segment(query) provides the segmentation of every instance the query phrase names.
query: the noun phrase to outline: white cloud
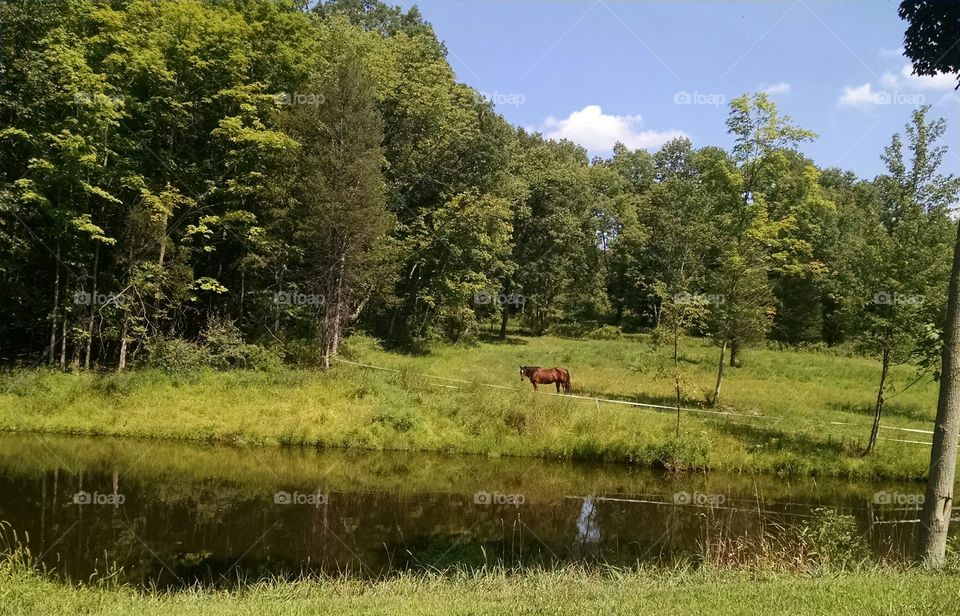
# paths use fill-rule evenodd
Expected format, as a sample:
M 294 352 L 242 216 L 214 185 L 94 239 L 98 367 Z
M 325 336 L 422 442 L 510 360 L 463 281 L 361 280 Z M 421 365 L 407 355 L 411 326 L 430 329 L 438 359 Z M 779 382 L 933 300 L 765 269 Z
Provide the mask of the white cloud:
M 789 94 L 792 89 L 791 84 L 786 82 L 779 82 L 779 83 L 760 87 L 761 91 L 769 95 Z
M 935 104 L 950 102 L 956 83 L 956 76 L 949 74 L 940 74 L 932 76 L 920 76 L 912 74 L 912 65 L 906 64 L 897 72 L 887 72 L 881 77 L 879 88 L 868 82 L 860 86 L 846 86 L 837 101 L 838 106 L 863 106 L 877 104 L 893 104 L 920 105 L 929 102 L 929 98 L 923 92 L 946 92 Z
M 897 74 L 888 72 L 883 75 L 882 82 L 885 86 L 893 88 L 906 88 L 918 90 L 953 90 L 956 85 L 956 76 L 948 73 L 942 73 L 931 76 L 921 76 L 912 74 L 912 66 L 906 63 Z
M 866 83 L 861 86 L 855 87 L 845 87 L 843 92 L 838 100 L 839 106 L 859 106 L 873 104 L 877 104 L 881 102 L 882 93 L 873 91 L 872 87 L 870 83 Z
M 903 56 L 904 52 L 903 46 L 898 48 L 881 48 L 877 54 L 881 57 L 899 57 Z
M 673 129 L 664 131 L 641 130 L 643 123 L 641 115 L 619 115 L 604 114 L 600 105 L 587 105 L 583 109 L 573 112 L 566 118 L 560 119 L 550 116 L 545 119 L 541 131 L 547 139 L 567 139 L 579 144 L 592 153 L 611 151 L 616 142 L 621 142 L 629 148 L 657 149 L 671 139 L 688 136 L 682 131 Z

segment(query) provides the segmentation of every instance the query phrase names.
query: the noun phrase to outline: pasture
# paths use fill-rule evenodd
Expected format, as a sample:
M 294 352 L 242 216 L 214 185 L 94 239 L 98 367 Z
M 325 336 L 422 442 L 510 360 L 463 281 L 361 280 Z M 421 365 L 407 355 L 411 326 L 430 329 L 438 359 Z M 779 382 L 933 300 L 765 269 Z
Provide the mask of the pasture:
M 868 433 L 880 362 L 830 351 L 748 349 L 739 368 L 727 368 L 721 406 L 711 410 L 704 401 L 713 383 L 717 349 L 704 339 L 684 339 L 681 359 L 685 376 L 684 408 L 680 420 L 680 438 L 675 436 L 676 416 L 672 410 L 614 404 L 583 397 L 671 406 L 673 381 L 666 373 L 671 361 L 668 349 L 655 347 L 645 335 L 613 340 L 590 340 L 513 336 L 502 342 L 442 346 L 423 356 L 385 352 L 369 338 L 354 336 L 343 359 L 388 370 L 337 362 L 329 372 L 298 370 L 165 373 L 154 371 L 79 375 L 42 371 L 13 371 L 0 379 L 0 430 L 126 436 L 220 442 L 441 452 L 622 462 L 672 470 L 719 470 L 855 478 L 923 479 L 930 449 L 922 444 L 900 442 L 929 440 L 927 434 L 884 429 L 877 450 L 866 458 L 859 455 Z M 936 385 L 928 379 L 916 380 L 916 370 L 908 365 L 894 367 L 883 426 L 929 431 L 935 409 Z M 554 396 L 552 386 L 534 394 L 529 382 L 518 379 L 520 365 L 560 366 L 569 369 L 574 396 Z

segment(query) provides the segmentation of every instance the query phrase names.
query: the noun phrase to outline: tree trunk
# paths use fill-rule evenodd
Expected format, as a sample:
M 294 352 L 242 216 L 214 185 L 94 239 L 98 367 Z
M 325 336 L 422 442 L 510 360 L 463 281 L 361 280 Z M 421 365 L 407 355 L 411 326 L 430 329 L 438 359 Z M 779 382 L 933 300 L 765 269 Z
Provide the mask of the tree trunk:
M 129 320 L 130 316 L 129 309 L 125 309 L 124 313 L 121 337 L 121 342 L 118 365 L 118 371 L 123 371 L 126 366 L 126 361 L 128 345 L 128 340 Z
M 328 296 L 324 298 L 324 312 L 323 351 L 322 364 L 324 369 L 329 369 L 332 356 L 337 354 L 341 336 L 341 326 L 344 319 L 343 300 L 343 281 L 345 273 L 345 261 L 346 257 L 345 248 L 342 248 L 336 271 L 336 281 L 332 298 Z M 328 283 L 327 288 L 331 288 Z
M 725 361 L 725 354 L 728 340 L 724 339 L 721 346 L 718 367 L 717 381 L 716 382 L 715 387 L 711 401 L 711 406 L 717 406 L 720 396 L 724 371 Z
M 925 566 L 932 568 L 942 567 L 945 563 L 946 542 L 952 508 L 953 491 L 955 479 L 958 444 L 958 430 L 960 426 L 960 296 L 960 229 L 958 229 L 949 288 L 947 315 L 945 325 L 939 396 L 925 499 L 921 516 L 921 530 L 919 555 Z
M 885 383 L 888 375 L 890 360 L 890 348 L 884 348 L 882 359 L 882 367 L 880 383 L 876 402 L 874 419 L 867 447 L 862 455 L 865 456 L 872 452 L 876 444 L 878 438 L 881 418 L 884 406 L 884 397 Z
M 67 322 L 67 316 L 65 313 L 62 320 L 61 340 L 60 349 L 59 366 L 60 370 L 64 370 L 66 366 L 66 358 L 67 336 L 68 329 Z
M 95 322 L 97 299 L 97 282 L 99 259 L 99 243 L 97 243 L 94 254 L 92 292 L 90 302 L 90 312 L 87 331 L 88 336 L 86 342 L 84 365 L 84 370 L 89 370 L 91 363 L 92 342 Z
M 53 301 L 50 317 L 51 327 L 48 354 L 48 363 L 51 367 L 55 361 L 56 342 L 57 332 L 57 321 L 59 302 L 60 280 L 60 247 L 58 244 L 55 263 L 55 275 Z
M 741 346 L 738 340 L 735 338 L 731 340 L 730 348 L 729 367 L 738 367 L 739 365 L 740 350 Z
M 503 341 L 506 337 L 508 323 L 510 316 L 510 306 L 509 302 L 505 302 L 500 306 L 501 310 L 501 320 L 499 334 L 499 339 Z M 509 298 L 513 288 L 512 285 L 512 281 L 508 281 L 504 286 L 504 297 Z
M 73 346 L 70 363 L 70 370 L 77 373 L 80 369 L 80 360 L 81 352 L 83 347 L 81 341 L 77 341 Z M 79 329 L 82 323 L 82 318 L 78 317 L 77 323 Z
M 681 388 L 679 368 L 679 331 L 675 322 L 673 337 L 673 357 L 675 385 L 676 407 L 676 437 L 679 438 L 680 434 L 681 400 Z
M 345 247 L 341 253 L 339 262 L 337 284 L 335 296 L 335 304 L 332 346 L 332 355 L 337 355 L 342 334 L 341 330 L 344 320 L 344 302 L 343 285 L 345 273 L 345 266 L 346 254 Z

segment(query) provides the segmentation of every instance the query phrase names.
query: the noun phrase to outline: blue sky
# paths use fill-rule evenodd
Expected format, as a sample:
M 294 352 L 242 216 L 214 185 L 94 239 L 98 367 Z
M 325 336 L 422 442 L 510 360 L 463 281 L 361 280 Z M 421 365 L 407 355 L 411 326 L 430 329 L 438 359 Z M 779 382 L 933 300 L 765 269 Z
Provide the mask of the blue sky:
M 951 76 L 918 78 L 909 74 L 908 62 L 900 50 L 905 23 L 896 15 L 897 1 L 873 0 L 841 2 L 810 0 L 723 2 L 592 0 L 573 1 L 551 0 L 393 0 L 406 9 L 416 4 L 449 49 L 449 60 L 459 79 L 485 93 L 511 123 L 582 143 L 593 154 L 606 154 L 615 140 L 652 150 L 674 135 L 688 135 L 696 145 L 730 145 L 724 124 L 729 100 L 745 92 L 768 89 L 782 110 L 801 126 L 818 132 L 819 139 L 800 148 L 823 167 L 840 166 L 869 179 L 884 169 L 878 157 L 894 132 L 901 130 L 918 103 L 932 104 L 934 114 L 947 119 L 950 128 L 944 142 L 952 147 L 944 168 L 960 173 L 960 101 Z

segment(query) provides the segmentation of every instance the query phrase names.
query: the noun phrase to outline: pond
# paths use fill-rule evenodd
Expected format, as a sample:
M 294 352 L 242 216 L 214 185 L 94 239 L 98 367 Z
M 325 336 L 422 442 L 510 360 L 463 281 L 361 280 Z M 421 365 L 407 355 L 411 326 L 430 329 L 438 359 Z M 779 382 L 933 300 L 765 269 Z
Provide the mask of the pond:
M 391 452 L 369 452 L 214 445 L 26 434 L 0 434 L 0 512 L 8 542 L 26 543 L 34 557 L 58 575 L 78 582 L 109 574 L 135 585 L 181 586 L 198 582 L 220 584 L 269 576 L 289 576 L 307 572 L 377 577 L 401 570 L 500 565 L 511 567 L 548 566 L 574 562 L 669 565 L 681 561 L 698 562 L 711 542 L 784 534 L 808 524 L 823 506 L 854 516 L 860 533 L 878 558 L 901 558 L 911 547 L 924 486 L 916 483 L 851 483 L 809 478 L 784 478 L 738 474 L 672 474 L 619 465 Z

